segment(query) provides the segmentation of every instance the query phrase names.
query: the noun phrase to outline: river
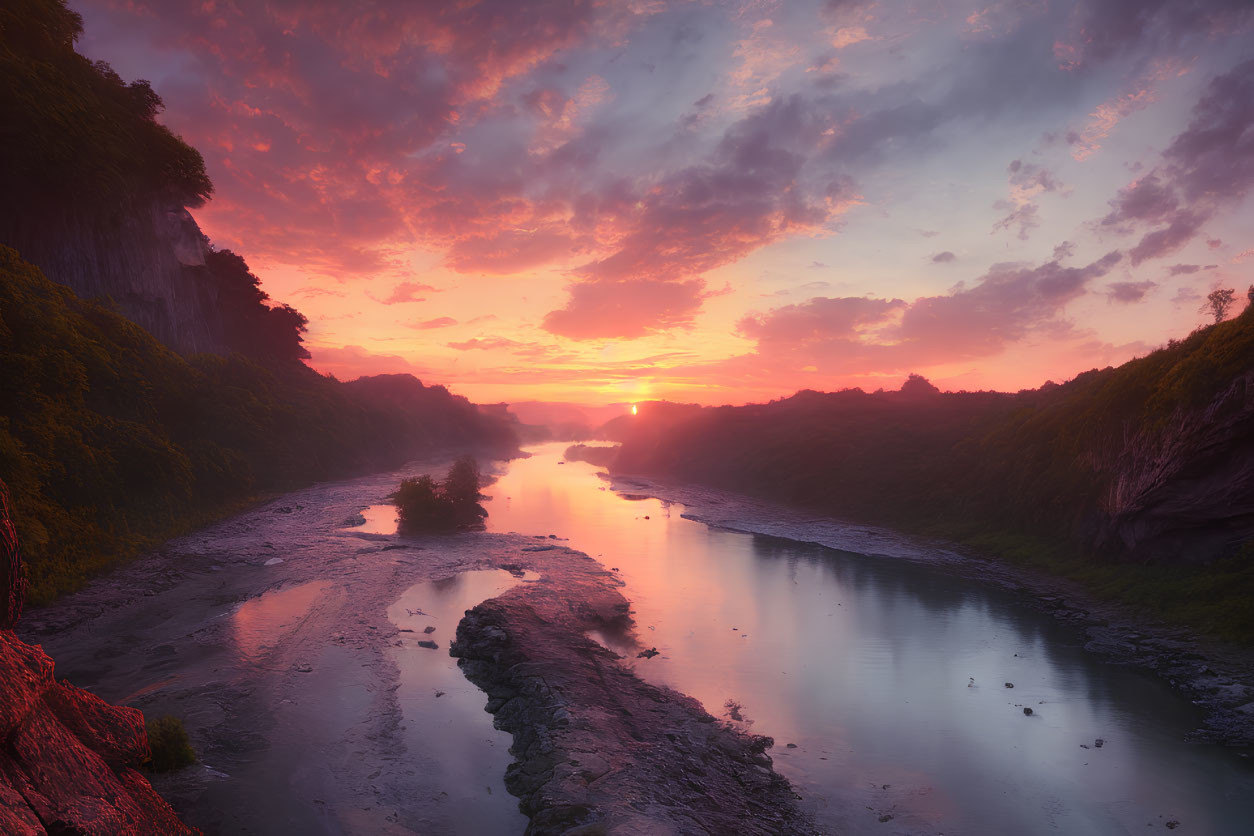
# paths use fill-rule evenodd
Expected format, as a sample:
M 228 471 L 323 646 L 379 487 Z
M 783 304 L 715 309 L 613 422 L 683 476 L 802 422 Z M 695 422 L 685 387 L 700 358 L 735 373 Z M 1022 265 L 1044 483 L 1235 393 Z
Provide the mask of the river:
M 315 485 L 165 545 L 162 550 L 23 620 L 25 638 L 45 645 L 65 678 L 112 701 L 182 717 L 202 758 L 197 766 L 156 782 L 182 815 L 208 833 L 444 834 L 520 833 L 527 822 L 503 788 L 510 736 L 493 729 L 483 694 L 463 679 L 447 649 L 463 610 L 520 583 L 560 583 L 557 545 L 582 550 L 616 572 L 633 607 L 640 644 L 659 653 L 643 659 L 618 636 L 598 636 L 644 679 L 697 697 L 710 713 L 776 741 L 769 753 L 826 832 L 846 834 L 1112 834 L 1162 832 L 1233 834 L 1254 833 L 1254 767 L 1232 750 L 1187 740 L 1202 718 L 1195 707 L 1152 675 L 1106 663 L 1083 649 L 1085 637 L 999 587 L 967 579 L 929 561 L 929 547 L 833 521 L 779 518 L 756 523 L 776 536 L 756 535 L 686 519 L 684 506 L 615 488 L 589 463 L 562 462 L 564 444 L 547 444 L 498 467 L 497 480 L 487 488 L 488 532 L 418 538 L 399 537 L 386 499 L 405 475 L 441 472 L 448 462 L 429 462 L 354 480 Z M 730 520 L 748 504 L 734 497 L 708 493 Z M 846 551 L 803 542 L 844 543 Z
M 682 517 L 683 506 L 614 492 L 591 464 L 559 461 L 565 445 L 543 445 L 528 459 L 514 461 L 488 491 L 489 530 L 558 535 L 618 571 L 635 611 L 642 643 L 661 652 L 654 658 L 626 658 L 641 676 L 698 698 L 713 715 L 725 717 L 734 705 L 748 731 L 773 737 L 775 766 L 792 781 L 825 829 L 840 833 L 1105 834 L 1157 832 L 1178 821 L 1178 832 L 1239 835 L 1254 832 L 1254 768 L 1224 747 L 1186 742 L 1202 718 L 1194 707 L 1150 673 L 1107 664 L 1082 648 L 1086 638 L 1002 589 L 961 578 L 916 560 L 868 556 L 785 539 L 716 528 Z

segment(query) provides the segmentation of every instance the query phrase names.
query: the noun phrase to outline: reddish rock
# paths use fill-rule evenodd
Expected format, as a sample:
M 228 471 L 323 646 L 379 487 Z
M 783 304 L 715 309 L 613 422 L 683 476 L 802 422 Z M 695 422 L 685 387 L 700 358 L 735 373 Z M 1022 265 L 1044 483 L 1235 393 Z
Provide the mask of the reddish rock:
M 4 482 L 0 480 L 0 629 L 6 630 L 12 628 L 19 618 L 24 598 L 25 582 L 21 569 L 20 552 L 16 531 L 9 513 L 10 506 L 8 489 Z
M 55 679 L 53 662 L 40 648 L 22 643 L 10 629 L 20 613 L 23 589 L 18 543 L 9 513 L 7 488 L 0 481 L 0 584 L 4 629 L 0 629 L 0 834 L 14 835 L 61 833 L 108 836 L 194 834 L 136 770 L 150 755 L 142 713 L 136 709 L 112 706 L 95 696 Z

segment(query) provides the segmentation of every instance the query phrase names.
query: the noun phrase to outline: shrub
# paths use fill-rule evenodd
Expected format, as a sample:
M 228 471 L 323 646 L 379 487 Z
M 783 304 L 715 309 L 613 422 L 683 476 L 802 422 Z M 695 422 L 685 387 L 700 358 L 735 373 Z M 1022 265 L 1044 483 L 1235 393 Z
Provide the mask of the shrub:
M 409 532 L 463 530 L 480 526 L 487 513 L 479 503 L 480 476 L 477 465 L 472 457 L 462 456 L 451 466 L 443 483 L 438 483 L 429 475 L 403 480 L 393 499 L 398 509 L 401 530 Z
M 148 721 L 146 727 L 152 756 L 146 765 L 150 771 L 162 773 L 175 771 L 196 763 L 197 759 L 182 722 L 174 716 L 168 715 Z

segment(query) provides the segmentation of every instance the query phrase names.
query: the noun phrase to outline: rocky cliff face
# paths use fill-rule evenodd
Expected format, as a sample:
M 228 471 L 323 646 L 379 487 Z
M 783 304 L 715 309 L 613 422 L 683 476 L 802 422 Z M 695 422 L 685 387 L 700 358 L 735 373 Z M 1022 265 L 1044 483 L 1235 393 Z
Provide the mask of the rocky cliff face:
M 1140 559 L 1162 558 L 1202 562 L 1223 554 L 1234 543 L 1254 538 L 1254 371 L 1235 379 L 1203 408 L 1177 411 L 1163 427 L 1144 430 L 1128 437 L 1123 446 L 1096 463 L 1099 470 L 1113 474 L 1097 536 L 1099 547 Z
M 0 481 L 0 605 L 4 606 L 0 623 L 0 832 L 9 836 L 34 836 L 38 834 L 95 834 L 114 836 L 121 834 L 193 834 L 135 768 L 150 756 L 142 713 L 135 709 L 115 707 L 54 677 L 53 661 L 38 647 L 20 642 L 11 629 L 20 611 L 22 589 L 18 542 L 10 519 L 7 488 Z
M 86 298 L 111 298 L 121 313 L 179 352 L 225 352 L 225 346 L 216 286 L 205 264 L 205 239 L 186 207 L 154 196 L 121 204 L 112 209 L 96 211 L 64 205 L 45 212 L 33 212 L 10 217 L 0 212 L 0 240 L 14 247 L 26 260 L 38 265 L 51 280 L 67 285 Z

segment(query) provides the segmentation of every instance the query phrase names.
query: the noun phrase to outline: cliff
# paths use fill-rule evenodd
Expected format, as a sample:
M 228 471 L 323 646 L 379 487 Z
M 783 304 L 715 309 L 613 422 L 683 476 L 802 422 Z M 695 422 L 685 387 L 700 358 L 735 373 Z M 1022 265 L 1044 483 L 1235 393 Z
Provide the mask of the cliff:
M 125 83 L 105 62 L 91 62 L 74 49 L 82 30 L 82 19 L 60 0 L 11 0 L 0 7 L 0 177 L 5 199 L 0 202 L 0 242 L 13 247 L 54 281 L 74 289 L 82 298 L 101 299 L 178 352 L 242 353 L 259 360 L 297 361 L 307 355 L 299 344 L 306 320 L 287 306 L 272 306 L 241 259 L 213 251 L 188 210 L 201 206 L 213 191 L 201 155 L 156 120 L 164 104 L 144 79 Z
M 1254 370 L 1234 379 L 1201 408 L 1177 409 L 1164 426 L 1130 432 L 1123 445 L 1108 449 L 1094 457 L 1097 470 L 1108 473 L 1108 484 L 1094 541 L 1095 548 L 1126 554 L 1138 560 L 1172 559 L 1201 562 L 1217 558 L 1232 546 L 1254 538 Z
M 83 207 L 71 202 L 45 211 L 16 214 L 0 213 L 0 241 L 13 247 L 51 279 L 68 286 L 84 298 L 109 298 L 118 312 L 140 325 L 168 346 L 183 353 L 225 353 L 231 349 L 225 340 L 217 277 L 206 267 L 206 240 L 186 207 L 174 200 L 152 195 L 117 204 Z
M 126 834 L 191 834 L 197 832 L 184 825 L 136 768 L 150 758 L 149 746 L 142 713 L 135 709 L 111 706 L 96 697 L 55 679 L 53 661 L 38 647 L 20 642 L 11 630 L 20 612 L 22 593 L 20 551 L 10 515 L 8 488 L 0 481 L 0 598 L 5 607 L 0 625 L 0 833 L 18 836 L 66 833 L 107 836 Z

